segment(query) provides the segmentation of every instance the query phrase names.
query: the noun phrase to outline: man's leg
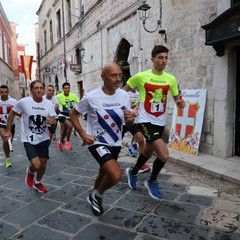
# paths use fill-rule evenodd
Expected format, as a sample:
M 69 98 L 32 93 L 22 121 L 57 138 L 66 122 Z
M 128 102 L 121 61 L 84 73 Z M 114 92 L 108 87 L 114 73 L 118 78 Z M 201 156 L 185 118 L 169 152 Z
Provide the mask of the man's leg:
M 67 140 L 65 144 L 65 147 L 67 150 L 71 150 L 72 148 L 70 140 L 73 127 L 73 126 L 70 120 L 68 119 L 67 118 L 64 122 L 64 125 L 66 129 L 66 136 Z
M 10 150 L 9 146 L 8 141 L 6 141 L 3 137 L 5 129 L 4 128 L 0 128 L 0 133 L 3 143 L 3 150 L 5 155 L 6 161 L 5 159 L 5 164 L 6 168 L 12 167 L 13 165 L 10 158 Z

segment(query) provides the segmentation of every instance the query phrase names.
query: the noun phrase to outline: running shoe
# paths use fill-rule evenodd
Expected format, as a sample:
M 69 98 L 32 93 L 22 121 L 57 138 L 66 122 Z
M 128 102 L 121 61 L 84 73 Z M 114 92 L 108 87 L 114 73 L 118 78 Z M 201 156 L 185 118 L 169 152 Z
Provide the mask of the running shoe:
M 9 168 L 13 166 L 13 165 L 10 158 L 7 158 L 5 162 L 6 169 L 7 168 Z
M 143 173 L 151 171 L 151 170 L 150 166 L 149 168 L 146 164 L 144 165 L 140 168 L 139 173 Z
M 32 187 L 34 183 L 34 174 L 33 174 L 29 172 L 29 168 L 27 168 L 26 173 L 25 182 L 28 187 Z
M 69 141 L 68 140 L 65 144 L 66 151 L 67 150 L 71 150 L 72 148 L 71 142 Z
M 158 185 L 156 181 L 149 182 L 149 180 L 145 180 L 144 183 L 144 184 L 147 189 L 150 196 L 154 199 L 158 200 L 162 198 L 162 194 L 159 189 Z
M 129 155 L 132 157 L 136 157 L 136 154 L 133 152 L 131 147 L 128 147 L 127 152 L 128 150 Z
M 62 147 L 62 142 L 59 141 L 61 140 L 57 141 L 57 146 L 59 151 L 62 151 L 63 145 Z
M 129 167 L 125 169 L 128 180 L 128 184 L 129 186 L 132 190 L 136 190 L 137 186 L 136 187 L 137 177 L 138 176 L 134 176 L 131 172 L 131 167 L 130 169 Z
M 37 183 L 39 184 L 34 183 L 33 188 L 37 190 L 38 192 L 43 193 L 47 192 L 47 188 L 43 185 L 41 184 L 43 183 Z
M 95 216 L 99 216 L 103 214 L 104 210 L 103 209 L 102 202 L 102 198 L 97 196 L 96 194 L 93 194 L 93 192 L 91 192 L 88 197 L 87 200 L 91 206 L 92 211 Z

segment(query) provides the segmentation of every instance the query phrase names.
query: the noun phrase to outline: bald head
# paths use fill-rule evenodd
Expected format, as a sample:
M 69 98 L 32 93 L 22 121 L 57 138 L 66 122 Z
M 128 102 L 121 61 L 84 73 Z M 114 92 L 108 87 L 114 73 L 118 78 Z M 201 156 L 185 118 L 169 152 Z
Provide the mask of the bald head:
M 114 63 L 106 63 L 102 69 L 101 76 L 104 83 L 103 89 L 105 93 L 112 94 L 114 93 L 117 88 L 119 88 L 120 82 L 121 84 L 122 72 L 120 66 Z
M 117 71 L 121 71 L 120 66 L 114 63 L 108 63 L 104 65 L 101 72 L 101 75 L 106 75 L 110 73 L 108 72 Z

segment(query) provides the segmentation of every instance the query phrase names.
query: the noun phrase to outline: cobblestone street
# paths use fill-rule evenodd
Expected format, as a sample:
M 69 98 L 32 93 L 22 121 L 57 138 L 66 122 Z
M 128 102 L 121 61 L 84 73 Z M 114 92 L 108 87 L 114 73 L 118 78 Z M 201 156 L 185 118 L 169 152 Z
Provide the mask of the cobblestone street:
M 150 198 L 143 184 L 143 180 L 148 177 L 148 173 L 140 174 L 138 180 L 138 189 L 134 191 L 129 189 L 125 173 L 125 168 L 131 165 L 136 159 L 128 156 L 126 147 L 123 147 L 119 160 L 123 173 L 122 181 L 106 193 L 103 200 L 105 212 L 100 218 L 94 216 L 86 199 L 97 175 L 98 165 L 85 147 L 81 147 L 81 141 L 79 137 L 72 136 L 73 150 L 58 152 L 55 140 L 51 145 L 50 154 L 51 158 L 48 163 L 47 170 L 43 181 L 48 189 L 48 193 L 41 194 L 25 186 L 24 179 L 28 161 L 22 144 L 19 139 L 20 135 L 16 134 L 13 144 L 14 150 L 12 157 L 14 166 L 9 169 L 5 169 L 3 156 L 1 160 L 0 173 L 0 239 L 49 240 L 141 240 L 155 240 L 159 239 L 184 240 L 193 239 L 200 240 L 240 240 L 240 234 L 239 217 L 240 207 L 239 186 L 222 180 L 216 179 L 190 169 L 168 162 L 159 178 L 159 184 L 164 196 L 161 202 Z

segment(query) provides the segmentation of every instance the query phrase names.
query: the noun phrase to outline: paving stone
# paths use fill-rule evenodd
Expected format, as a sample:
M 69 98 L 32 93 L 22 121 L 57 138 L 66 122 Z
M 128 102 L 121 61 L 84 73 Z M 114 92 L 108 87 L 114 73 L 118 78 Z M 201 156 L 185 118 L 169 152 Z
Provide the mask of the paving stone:
M 46 178 L 50 176 L 53 176 L 59 174 L 59 173 L 64 171 L 65 170 L 69 170 L 67 169 L 71 168 L 63 165 L 59 165 L 57 162 L 56 164 L 51 162 L 51 160 L 49 160 L 48 163 L 44 177 L 46 177 Z
M 138 232 L 141 232 L 160 237 L 165 238 L 169 240 L 198 240 L 202 239 L 203 240 L 207 240 L 210 230 L 210 228 L 206 228 L 198 226 L 193 224 L 180 221 L 171 219 L 161 218 L 163 217 L 151 216 L 151 215 L 146 217 L 137 229 Z
M 0 217 L 2 217 L 12 212 L 18 208 L 19 208 L 25 205 L 25 204 L 20 202 L 5 198 L 1 198 L 0 201 Z
M 84 185 L 70 184 L 72 183 L 65 185 L 64 187 L 51 192 L 44 197 L 50 199 L 51 199 L 62 202 L 68 202 L 75 198 L 79 195 L 80 195 L 89 190 L 89 186 Z
M 87 169 L 79 168 L 72 168 L 66 171 L 65 172 L 65 173 L 69 173 L 70 174 L 83 176 L 88 177 L 96 177 L 98 173 L 97 171 Z
M 0 198 L 4 197 L 13 193 L 13 191 L 11 190 L 0 187 Z
M 78 176 L 62 173 L 60 173 L 56 175 L 48 178 L 48 179 L 45 180 L 45 183 L 54 185 L 58 186 L 62 186 L 77 179 L 78 177 Z
M 153 237 L 148 235 L 140 234 L 142 235 L 138 235 L 134 240 L 167 240 L 165 238 Z
M 33 222 L 39 219 L 39 218 L 56 209 L 60 204 L 52 201 L 50 201 L 43 199 L 39 199 L 11 213 L 2 219 L 4 219 L 22 227 L 24 227 Z
M 4 185 L 4 188 L 8 188 L 10 189 L 17 190 L 17 191 L 21 189 L 26 188 L 26 184 L 25 183 L 23 175 L 21 178 L 16 180 Z
M 196 206 L 188 204 L 184 204 L 173 202 L 166 202 L 164 201 L 157 207 L 155 212 L 157 215 L 169 218 L 172 218 L 180 220 L 194 223 L 201 209 L 199 206 Z
M 0 176 L 0 186 L 4 185 L 11 182 L 15 181 L 17 179 L 10 177 Z
M 148 213 L 152 211 L 160 202 L 160 201 L 147 197 L 139 195 L 129 194 L 125 194 L 116 204 L 116 205 L 121 207 L 128 208 L 135 211 L 139 211 L 144 213 Z
M 180 197 L 179 201 L 182 202 L 193 204 L 205 206 L 211 206 L 213 202 L 213 198 L 211 197 L 195 195 L 188 194 L 184 194 Z
M 235 231 L 238 229 L 239 223 L 239 213 L 234 213 L 220 210 L 216 209 L 212 209 L 208 208 L 203 210 L 201 218 L 200 223 L 204 225 L 210 226 L 214 226 L 220 228 L 227 229 L 231 231 Z
M 77 198 L 74 199 L 68 203 L 62 206 L 62 209 L 64 209 L 74 212 L 87 215 L 92 215 L 92 213 L 90 205 L 87 201 L 85 197 L 85 200 Z
M 106 212 L 99 220 L 102 222 L 103 222 L 115 225 L 119 227 L 122 227 L 132 229 L 136 227 L 136 226 L 142 219 L 142 218 L 146 215 L 139 212 L 129 210 L 129 209 L 118 208 L 114 207 Z
M 230 231 L 232 232 L 227 232 L 216 230 L 214 237 L 214 240 L 239 240 L 240 238 L 240 233 L 238 232 L 239 233 L 234 232 Z
M 65 235 L 65 234 L 55 231 L 52 229 L 47 228 L 36 225 L 32 225 L 17 236 L 14 240 L 53 240 L 69 240 L 70 238 L 70 237 Z
M 32 202 L 37 199 L 38 199 L 47 195 L 47 193 L 40 193 L 34 189 L 32 188 L 26 187 L 20 191 L 16 192 L 13 194 L 9 195 L 9 198 L 13 199 L 27 203 Z M 56 188 L 49 186 L 47 186 L 47 187 L 50 192 L 54 190 Z
M 74 184 L 78 184 L 87 185 L 93 187 L 95 182 L 95 179 L 94 178 L 86 177 L 78 177 L 77 180 L 73 181 Z
M 9 239 L 9 237 L 10 237 L 18 232 L 18 231 L 19 230 L 14 227 L 6 223 L 4 223 L 0 221 L 0 239 L 2 240 Z
M 240 200 L 238 201 L 232 201 L 224 199 L 217 199 L 214 203 L 214 208 L 228 211 L 238 213 L 240 213 Z
M 113 204 L 117 201 L 123 196 L 122 192 L 118 191 L 108 190 L 107 192 L 106 190 L 106 194 L 105 192 L 103 198 L 103 203 L 108 204 Z
M 197 186 L 190 186 L 187 192 L 190 194 L 201 195 L 203 195 L 215 197 L 217 196 L 218 192 L 216 189 L 209 188 Z
M 92 224 L 90 225 L 78 233 L 73 239 L 74 240 L 99 240 L 133 240 L 135 237 L 136 235 L 137 234 L 123 229 L 113 227 L 100 224 Z
M 182 193 L 186 191 L 187 186 L 183 184 L 172 183 L 170 182 L 159 181 L 159 188 L 164 194 L 164 190 L 165 191 L 181 192 Z
M 38 222 L 39 224 L 48 226 L 48 227 L 59 230 L 71 233 L 76 233 L 81 229 L 84 227 L 91 221 L 90 218 L 83 217 L 76 214 L 71 213 L 64 211 L 58 210 L 54 212 L 50 214 L 49 214 L 39 221 Z

